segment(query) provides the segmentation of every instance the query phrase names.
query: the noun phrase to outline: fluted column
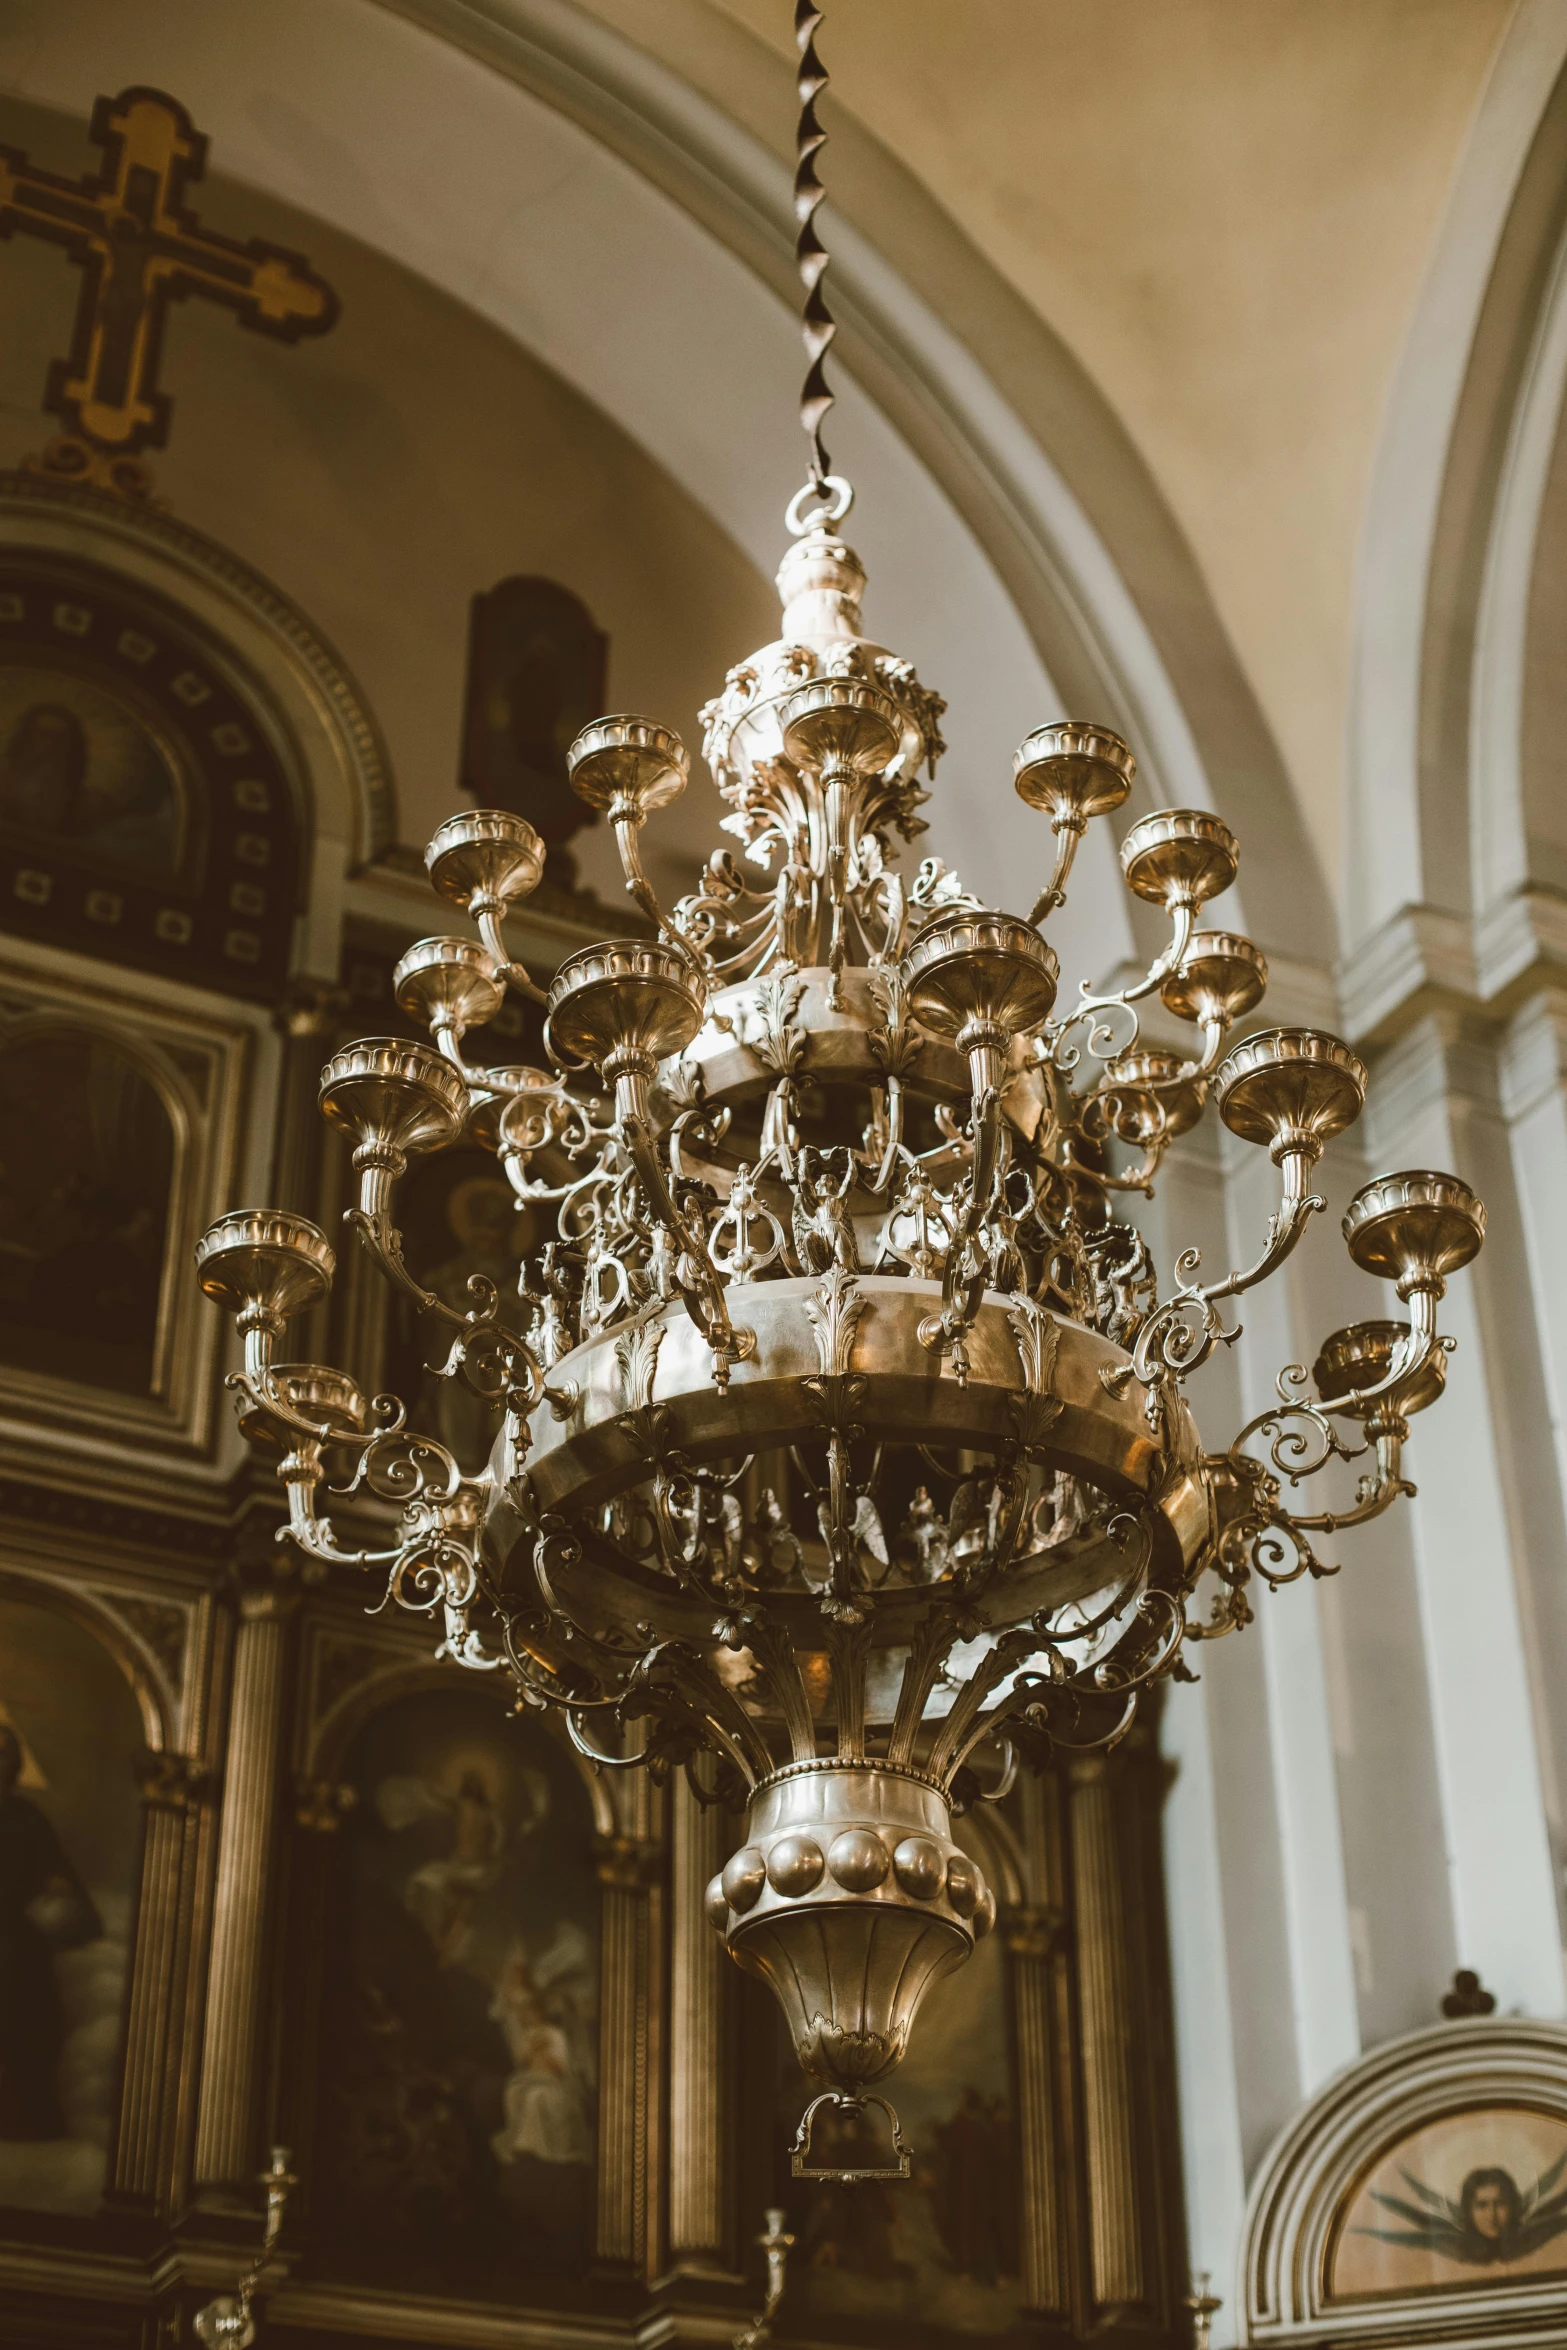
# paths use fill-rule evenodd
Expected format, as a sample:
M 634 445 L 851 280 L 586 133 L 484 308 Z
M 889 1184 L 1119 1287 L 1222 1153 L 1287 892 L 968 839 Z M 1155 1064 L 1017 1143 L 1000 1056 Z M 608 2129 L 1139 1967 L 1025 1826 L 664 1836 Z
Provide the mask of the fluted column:
M 703 1896 L 724 1855 L 718 1809 L 700 1805 L 682 1778 L 670 1790 L 671 1881 L 670 2116 L 670 2260 L 678 2267 L 721 2267 L 726 2238 L 725 2133 L 725 2007 L 727 1956 L 706 1916 Z
M 1061 2194 L 1071 2156 L 1058 2103 L 1057 2052 L 1059 2018 L 1064 1989 L 1063 1918 L 1052 1908 L 1023 1908 L 1007 1914 L 1000 1923 L 1008 1956 L 1018 2107 L 1018 2137 L 1021 2178 L 1021 2262 L 1026 2306 L 1033 2311 L 1069 2316 L 1071 2309 L 1071 2263 Z
M 294 1594 L 272 1586 L 246 1590 L 241 1598 L 230 1711 L 207 2001 L 195 2168 L 197 2187 L 226 2187 L 247 2181 L 256 2164 L 256 2086 L 263 2025 L 262 2001 L 268 1940 L 268 1905 L 276 1825 L 287 1619 L 295 1604 Z
M 603 1836 L 598 1845 L 598 1871 L 602 1887 L 600 1997 L 601 2001 L 597 2257 L 616 2268 L 641 2269 L 647 2261 L 651 2138 L 650 2086 L 657 2073 L 653 2038 L 653 1888 L 661 1859 L 658 1845 L 644 1835 Z
M 148 1750 L 137 1767 L 146 1817 L 126 2034 L 126 2056 L 111 2178 L 114 2199 L 156 2206 L 165 2191 L 176 2067 L 173 2054 L 188 1961 L 189 1921 L 186 1893 L 205 1772 L 199 1761 L 180 1753 Z
M 1098 2310 L 1140 2302 L 1146 2291 L 1138 2218 L 1129 1967 L 1109 1768 L 1103 1756 L 1076 1758 L 1070 1768 L 1071 1851 L 1077 1934 L 1078 1990 L 1082 2054 L 1084 2129 L 1088 2184 L 1090 2259 L 1093 2299 Z

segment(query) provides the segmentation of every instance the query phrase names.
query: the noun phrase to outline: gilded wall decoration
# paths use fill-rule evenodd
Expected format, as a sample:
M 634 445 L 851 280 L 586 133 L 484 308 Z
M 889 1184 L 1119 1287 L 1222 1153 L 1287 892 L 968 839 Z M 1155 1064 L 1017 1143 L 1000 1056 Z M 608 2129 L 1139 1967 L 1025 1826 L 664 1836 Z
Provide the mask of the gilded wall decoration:
M 393 1699 L 358 1730 L 341 1770 L 355 1797 L 336 1834 L 340 1871 L 329 1929 L 319 2145 L 310 2166 L 325 2263 L 333 2270 L 438 2290 L 503 2291 L 533 2277 L 580 2273 L 593 2246 L 598 2074 L 598 1912 L 591 1804 L 574 1764 L 539 1726 L 509 1717 L 499 1693 L 431 1690 Z
M 18 548 L 0 559 L 0 928 L 239 995 L 275 996 L 286 974 L 302 874 L 295 795 L 271 718 L 255 692 L 185 614 L 124 577 L 66 558 Z
M 142 1744 L 142 1719 L 129 1686 L 110 1652 L 80 1624 L 52 1608 L 0 1597 L 0 2206 L 83 2214 L 96 2209 L 104 2187 L 121 2052 L 123 2002 L 140 1840 L 136 1767 Z

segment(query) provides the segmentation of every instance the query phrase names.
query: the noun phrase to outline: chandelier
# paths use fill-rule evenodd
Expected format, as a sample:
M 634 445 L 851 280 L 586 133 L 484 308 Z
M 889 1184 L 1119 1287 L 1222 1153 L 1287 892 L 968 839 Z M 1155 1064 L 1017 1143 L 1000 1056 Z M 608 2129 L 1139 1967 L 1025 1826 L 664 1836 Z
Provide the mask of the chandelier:
M 1252 1587 L 1329 1573 L 1315 1538 L 1374 1519 L 1403 1494 L 1408 1420 L 1440 1396 L 1450 1342 L 1436 1328 L 1445 1279 L 1481 1246 L 1484 1208 L 1453 1175 L 1403 1170 L 1367 1182 L 1342 1218 L 1349 1254 L 1406 1308 L 1339 1329 L 1226 1446 L 1208 1449 L 1185 1400 L 1186 1381 L 1239 1330 L 1224 1308 L 1280 1268 L 1324 1202 L 1309 1186 L 1319 1155 L 1361 1112 L 1367 1070 L 1338 1037 L 1294 1026 L 1227 1038 L 1265 993 L 1265 957 L 1244 935 L 1199 924 L 1237 872 L 1237 841 L 1212 812 L 1164 808 L 1133 823 L 1119 847 L 1124 883 L 1169 923 L 1164 947 L 1133 985 L 1062 996 L 1047 926 L 1088 826 L 1126 802 L 1135 761 L 1119 736 L 1093 724 L 1042 725 L 1015 754 L 1015 790 L 1049 825 L 1027 916 L 986 907 L 934 856 L 901 873 L 941 751 L 942 700 L 860 627 L 865 571 L 838 531 L 853 496 L 824 451 L 827 257 L 815 234 L 819 11 L 800 0 L 799 255 L 804 283 L 810 478 L 788 508 L 779 638 L 733 669 L 704 713 L 704 752 L 735 847 L 713 853 L 694 892 L 666 910 L 641 864 L 642 828 L 687 787 L 688 753 L 670 730 L 637 716 L 599 719 L 570 748 L 573 786 L 610 823 L 641 928 L 571 955 L 542 989 L 509 952 L 504 917 L 540 880 L 543 844 L 517 814 L 467 810 L 442 823 L 425 855 L 433 890 L 477 931 L 425 938 L 396 967 L 396 999 L 432 1042 L 373 1037 L 336 1053 L 321 1075 L 321 1109 L 351 1146 L 360 1199 L 347 1218 L 389 1284 L 444 1333 L 442 1371 L 497 1407 L 501 1430 L 479 1474 L 336 1369 L 278 1359 L 288 1322 L 328 1292 L 334 1251 L 314 1223 L 275 1209 L 225 1215 L 197 1246 L 202 1287 L 237 1316 L 241 1424 L 279 1443 L 292 1539 L 314 1559 L 375 1574 L 396 1603 L 434 1616 L 453 1665 L 511 1675 L 520 1707 L 551 1711 L 595 1769 L 684 1770 L 697 1796 L 745 1812 L 737 1848 L 706 1892 L 710 1919 L 736 1960 L 772 1985 L 817 2095 L 795 2144 L 803 2168 L 816 2104 L 863 2107 L 903 2054 L 922 1994 L 993 1928 L 995 1896 L 952 1832 L 954 1810 L 1005 1795 L 1019 1766 L 1116 1741 L 1151 1682 L 1187 1672 L 1181 1650 L 1246 1624 Z M 1189 1249 L 1162 1287 L 1142 1233 L 1118 1211 L 1211 1104 L 1234 1135 L 1269 1152 L 1280 1196 L 1253 1262 L 1209 1280 Z M 476 1276 L 464 1310 L 425 1290 L 406 1264 L 394 1203 L 410 1159 L 460 1143 L 488 1147 L 547 1240 L 524 1260 L 514 1297 Z M 470 1043 L 513 990 L 543 1007 L 547 1068 L 487 1066 Z M 396 1506 L 396 1538 L 377 1550 L 343 1544 L 321 1502 L 342 1463 L 346 1489 Z M 1302 1480 L 1358 1461 L 1358 1485 L 1334 1510 L 1293 1507 Z M 1193 1032 L 1184 1054 L 1142 1041 L 1139 1009 L 1156 1003 Z

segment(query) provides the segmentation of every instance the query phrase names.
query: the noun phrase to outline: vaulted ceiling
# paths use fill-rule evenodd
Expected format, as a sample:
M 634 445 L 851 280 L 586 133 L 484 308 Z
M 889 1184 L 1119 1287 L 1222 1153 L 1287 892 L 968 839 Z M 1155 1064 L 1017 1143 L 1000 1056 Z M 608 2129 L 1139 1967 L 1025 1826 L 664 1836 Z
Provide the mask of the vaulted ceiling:
M 1473 0 L 836 0 L 822 42 L 835 79 L 826 114 L 844 398 L 829 439 L 862 492 L 853 533 L 873 572 L 872 623 L 952 695 L 952 779 L 934 838 L 993 889 L 1020 848 L 1004 758 L 1023 727 L 1064 707 L 1124 726 L 1162 799 L 1204 798 L 1275 836 L 1276 868 L 1241 909 L 1271 946 L 1329 954 L 1341 865 L 1356 603 L 1369 496 L 1401 357 L 1497 55 L 1551 9 Z M 691 728 L 698 667 L 711 685 L 765 630 L 781 503 L 799 476 L 787 181 L 794 112 L 790 0 L 280 0 L 238 12 L 200 0 L 58 0 L 0 19 L 0 78 L 24 131 L 49 110 L 55 168 L 82 168 L 81 126 L 95 94 L 141 79 L 175 90 L 214 137 L 207 210 L 233 233 L 256 192 L 354 281 L 359 313 L 315 351 L 218 353 L 227 322 L 180 313 L 170 352 L 191 370 L 165 479 L 182 513 L 272 571 L 322 618 L 384 712 L 411 835 L 448 800 L 465 594 L 502 569 L 566 569 L 573 533 L 639 693 Z M 7 250 L 0 264 L 28 315 L 5 360 L 4 457 L 30 446 L 55 257 Z M 265 375 L 273 470 L 222 472 L 246 402 L 241 366 Z M 1108 897 L 1089 892 L 1082 914 L 1102 955 L 1119 947 Z M 194 422 L 202 368 L 229 421 Z M 686 854 L 711 825 L 707 809 L 680 832 Z

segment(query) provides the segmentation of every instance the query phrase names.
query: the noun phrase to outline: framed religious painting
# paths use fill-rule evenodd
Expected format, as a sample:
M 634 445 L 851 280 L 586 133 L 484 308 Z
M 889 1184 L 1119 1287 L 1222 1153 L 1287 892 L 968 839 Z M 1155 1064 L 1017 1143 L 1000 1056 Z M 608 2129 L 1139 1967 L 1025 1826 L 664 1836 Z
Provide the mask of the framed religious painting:
M 0 553 L 0 930 L 243 996 L 275 998 L 284 983 L 303 878 L 298 792 L 282 733 L 258 688 L 190 616 L 145 586 L 97 565 L 14 546 Z
M 1337 2078 L 1288 2130 L 1265 2163 L 1252 2199 L 1246 2254 L 1247 2337 L 1254 2342 L 1507 2342 L 1560 2337 L 1567 2296 L 1567 2029 L 1519 2019 L 1456 2021 L 1395 2041 Z
M 218 1439 L 221 1396 L 214 1378 L 219 1344 L 187 1271 L 195 1236 L 226 1199 L 239 1152 L 244 1089 L 254 1058 L 253 1011 L 237 1005 L 188 1012 L 159 999 L 145 980 L 127 973 L 113 989 L 46 975 L 7 958 L 0 943 L 0 1417 L 63 1426 L 101 1442 L 130 1441 L 185 1452 L 206 1452 Z
M 79 2215 L 95 2212 L 103 2195 L 117 2096 L 141 1829 L 136 1768 L 144 1733 L 137 1702 L 119 1663 L 85 1626 L 64 1610 L 7 1592 L 0 1593 L 0 2208 Z
M 345 1807 L 322 1911 L 320 2074 L 308 2168 L 317 2274 L 444 2297 L 514 2297 L 581 2273 L 593 2254 L 596 2214 L 599 2065 L 599 1908 L 593 1805 L 575 1759 L 536 1721 L 516 1718 L 490 1687 L 416 1687 L 399 1694 L 394 1680 L 359 1720 L 336 1766 Z

